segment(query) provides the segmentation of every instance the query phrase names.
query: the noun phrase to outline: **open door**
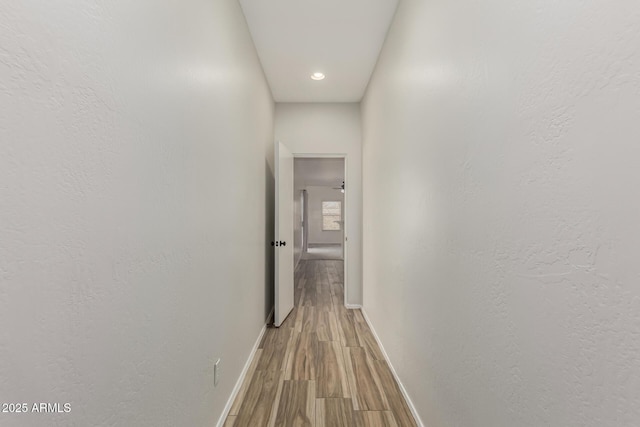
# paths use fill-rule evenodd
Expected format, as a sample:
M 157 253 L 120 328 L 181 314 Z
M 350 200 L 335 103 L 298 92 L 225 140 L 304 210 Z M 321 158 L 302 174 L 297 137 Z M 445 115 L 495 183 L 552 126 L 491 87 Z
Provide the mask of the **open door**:
M 282 324 L 294 306 L 294 269 L 293 260 L 294 196 L 293 192 L 294 184 L 294 159 L 292 154 L 283 143 L 277 142 L 275 146 L 275 239 L 272 243 L 275 251 L 275 297 L 274 324 L 277 328 Z

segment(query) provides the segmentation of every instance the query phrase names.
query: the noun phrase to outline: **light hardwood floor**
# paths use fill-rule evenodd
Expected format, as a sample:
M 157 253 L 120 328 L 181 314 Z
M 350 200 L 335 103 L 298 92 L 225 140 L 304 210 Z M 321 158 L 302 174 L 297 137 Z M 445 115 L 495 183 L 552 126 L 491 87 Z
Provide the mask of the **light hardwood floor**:
M 384 427 L 388 426 L 409 427 L 416 424 L 384 357 L 360 310 L 347 310 L 343 303 L 343 261 L 301 260 L 295 275 L 295 308 L 280 328 L 269 327 L 250 366 L 247 376 L 231 409 L 225 425 L 237 427 L 287 426 L 346 427 Z

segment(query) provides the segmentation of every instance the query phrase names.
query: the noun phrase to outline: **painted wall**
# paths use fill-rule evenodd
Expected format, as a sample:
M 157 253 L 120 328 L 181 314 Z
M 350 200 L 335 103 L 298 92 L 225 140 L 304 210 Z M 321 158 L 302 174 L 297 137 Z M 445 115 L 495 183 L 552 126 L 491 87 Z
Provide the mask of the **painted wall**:
M 333 189 L 330 187 L 309 186 L 307 188 L 309 200 L 309 244 L 342 244 L 342 239 L 343 231 L 323 231 L 322 227 L 323 223 L 322 218 L 322 201 L 344 201 L 344 195 L 338 190 Z
M 71 414 L 1 414 L 0 424 L 19 426 L 119 425 L 123 426 L 214 425 L 220 415 L 273 301 L 267 286 L 266 250 L 272 217 L 266 193 L 273 187 L 273 175 L 265 158 L 273 140 L 273 102 L 237 0 L 103 2 L 94 0 L 49 2 L 30 0 L 0 3 L 0 222 L 0 324 L 0 395 L 3 402 L 70 402 Z M 213 361 L 222 358 L 222 376 L 216 388 L 213 384 Z
M 364 306 L 392 361 L 427 426 L 434 427 L 465 426 L 518 427 L 522 426 L 627 427 L 640 425 L 640 200 L 636 195 L 640 184 L 640 6 L 636 0 L 604 1 L 435 1 L 403 0 L 400 5 L 363 103 L 364 225 Z
M 348 271 L 346 271 L 346 297 L 349 304 L 362 304 L 361 258 L 362 248 L 361 234 L 362 226 L 362 169 L 361 120 L 359 104 L 340 104 L 322 103 L 316 104 L 294 103 L 276 103 L 275 114 L 275 139 L 284 143 L 295 153 L 310 153 L 347 154 L 346 207 L 348 225 L 347 234 L 348 240 L 345 245 L 348 258 Z

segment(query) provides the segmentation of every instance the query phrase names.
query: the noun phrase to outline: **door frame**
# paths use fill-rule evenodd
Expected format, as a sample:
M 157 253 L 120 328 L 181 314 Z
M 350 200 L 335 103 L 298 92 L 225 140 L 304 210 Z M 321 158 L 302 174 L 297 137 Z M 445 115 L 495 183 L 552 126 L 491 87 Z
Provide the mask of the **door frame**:
M 302 212 L 303 210 L 302 220 L 303 224 L 302 235 L 303 240 L 302 245 L 302 249 L 301 249 L 303 253 L 307 252 L 308 248 L 308 194 L 306 189 L 303 189 L 301 193 L 302 193 Z M 295 162 L 295 157 L 294 160 Z
M 343 254 L 343 278 L 344 296 L 343 305 L 347 308 L 348 294 L 348 268 L 348 223 L 348 199 L 347 195 L 349 190 L 347 170 L 348 172 L 348 157 L 346 153 L 319 153 L 297 152 L 292 151 L 294 163 L 296 158 L 338 158 L 344 160 L 344 172 L 345 194 L 342 208 L 343 222 L 342 244 Z

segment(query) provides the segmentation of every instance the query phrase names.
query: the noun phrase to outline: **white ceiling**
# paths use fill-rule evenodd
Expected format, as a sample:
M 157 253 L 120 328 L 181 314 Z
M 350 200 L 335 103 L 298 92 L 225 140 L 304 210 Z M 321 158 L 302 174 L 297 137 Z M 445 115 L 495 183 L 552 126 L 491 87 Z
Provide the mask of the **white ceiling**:
M 246 18 L 269 84 L 276 102 L 360 102 L 376 62 L 398 2 L 398 0 L 239 0 Z M 326 80 L 312 81 L 309 75 L 319 71 L 326 75 Z
M 340 187 L 344 179 L 344 159 L 340 158 L 296 158 L 294 161 L 294 180 L 297 188 L 302 188 L 310 186 Z

